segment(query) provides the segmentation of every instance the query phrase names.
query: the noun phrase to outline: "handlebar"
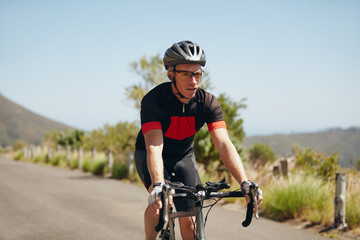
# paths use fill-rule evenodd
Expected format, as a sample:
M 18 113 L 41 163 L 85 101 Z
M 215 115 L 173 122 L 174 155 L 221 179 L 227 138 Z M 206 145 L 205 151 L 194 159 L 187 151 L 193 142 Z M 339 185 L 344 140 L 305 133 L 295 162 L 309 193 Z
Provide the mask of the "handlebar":
M 163 190 L 160 195 L 163 207 L 160 210 L 159 221 L 155 229 L 158 233 L 164 226 L 168 222 L 169 210 L 168 204 L 170 195 L 174 198 L 180 198 L 191 199 L 199 201 L 215 198 L 223 198 L 240 197 L 244 197 L 244 195 L 241 191 L 237 190 L 233 191 L 219 191 L 221 190 L 230 188 L 230 184 L 226 183 L 224 178 L 221 182 L 208 182 L 204 185 L 200 184 L 193 188 L 186 186 L 180 183 L 174 183 L 170 182 L 163 185 Z M 254 207 L 255 209 L 255 217 L 259 219 L 257 203 L 258 189 L 258 183 L 251 182 L 249 195 L 250 201 L 247 205 L 246 217 L 242 224 L 243 228 L 249 226 L 252 220 L 253 212 Z M 186 191 L 183 193 L 171 193 L 171 189 L 180 190 Z

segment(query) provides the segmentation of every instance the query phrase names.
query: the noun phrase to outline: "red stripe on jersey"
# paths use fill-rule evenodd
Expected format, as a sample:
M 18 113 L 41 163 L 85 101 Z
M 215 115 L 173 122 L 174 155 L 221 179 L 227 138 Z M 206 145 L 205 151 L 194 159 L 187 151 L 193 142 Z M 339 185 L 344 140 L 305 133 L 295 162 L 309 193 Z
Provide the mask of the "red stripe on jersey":
M 171 123 L 169 127 L 164 135 L 165 136 L 172 139 L 178 140 L 182 140 L 189 137 L 194 135 L 196 133 L 195 124 L 195 117 L 186 117 L 172 116 L 171 119 Z
M 210 132 L 215 129 L 220 128 L 225 128 L 226 130 L 226 125 L 225 121 L 219 121 L 210 123 L 206 126 L 208 126 L 209 133 Z
M 162 129 L 161 123 L 159 122 L 154 121 L 152 122 L 148 122 L 143 124 L 142 127 L 142 131 L 144 135 L 147 131 L 155 129 Z

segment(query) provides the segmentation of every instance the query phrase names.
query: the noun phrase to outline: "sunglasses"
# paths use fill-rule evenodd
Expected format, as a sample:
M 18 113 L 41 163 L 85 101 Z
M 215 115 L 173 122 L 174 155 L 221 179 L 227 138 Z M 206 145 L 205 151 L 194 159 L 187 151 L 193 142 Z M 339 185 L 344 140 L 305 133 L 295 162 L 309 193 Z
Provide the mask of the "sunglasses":
M 189 79 L 190 78 L 195 77 L 196 80 L 201 80 L 201 79 L 203 75 L 203 70 L 200 70 L 195 72 L 180 70 L 173 70 L 173 72 L 177 73 L 181 76 L 180 77 Z

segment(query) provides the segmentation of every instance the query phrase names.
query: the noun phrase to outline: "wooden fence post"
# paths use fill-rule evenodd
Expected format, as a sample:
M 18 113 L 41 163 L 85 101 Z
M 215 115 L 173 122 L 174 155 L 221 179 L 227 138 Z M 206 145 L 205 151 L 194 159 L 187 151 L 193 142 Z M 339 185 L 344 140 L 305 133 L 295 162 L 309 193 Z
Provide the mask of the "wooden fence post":
M 23 153 L 23 158 L 26 159 L 28 158 L 28 150 L 26 146 L 25 146 L 22 151 Z
M 282 176 L 283 175 L 284 177 L 288 177 L 288 163 L 286 159 L 285 160 L 281 160 L 280 164 L 281 163 Z
M 52 146 L 48 147 L 48 156 L 47 154 L 48 158 L 47 158 L 49 162 L 52 158 L 52 147 L 50 147 Z
M 96 149 L 97 148 L 93 147 L 91 149 L 91 158 L 93 162 L 95 159 L 96 153 Z
M 110 150 L 108 150 L 108 165 L 109 171 L 111 174 L 111 170 L 113 166 L 113 152 Z
M 61 145 L 58 144 L 57 147 L 57 154 L 60 154 L 62 148 Z
M 82 147 L 79 147 L 78 150 L 78 168 L 80 168 L 81 170 L 83 163 L 83 151 Z
M 273 174 L 275 177 L 279 177 L 280 173 L 280 169 L 279 166 L 274 166 L 273 169 Z
M 132 174 L 134 170 L 134 156 L 132 151 L 129 151 L 128 156 L 128 175 Z
M 33 147 L 30 147 L 30 156 L 29 156 L 32 161 L 34 157 L 34 155 L 35 147 L 31 146 Z
M 72 146 L 66 145 L 66 161 L 68 168 L 70 165 L 70 155 L 71 147 Z
M 341 230 L 345 230 L 347 228 L 347 224 L 345 223 L 346 197 L 346 177 L 345 173 L 336 173 L 336 179 L 335 200 L 335 220 L 334 218 L 335 223 L 335 227 Z

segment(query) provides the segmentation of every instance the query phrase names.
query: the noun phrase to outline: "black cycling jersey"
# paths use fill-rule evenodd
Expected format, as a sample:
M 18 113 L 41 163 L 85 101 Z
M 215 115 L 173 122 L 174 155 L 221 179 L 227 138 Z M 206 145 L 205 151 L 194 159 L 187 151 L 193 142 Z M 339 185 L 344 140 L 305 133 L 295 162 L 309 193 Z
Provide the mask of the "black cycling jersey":
M 177 156 L 180 158 L 193 151 L 193 140 L 195 134 L 206 122 L 210 131 L 216 128 L 226 128 L 225 122 L 223 116 L 221 107 L 216 97 L 202 89 L 199 88 L 194 97 L 187 103 L 181 103 L 172 91 L 170 81 L 159 85 L 146 94 L 141 103 L 141 124 L 142 128 L 138 135 L 136 143 L 136 149 L 142 150 L 146 150 L 144 136 L 143 134 L 152 129 L 162 129 L 163 133 L 163 156 Z

